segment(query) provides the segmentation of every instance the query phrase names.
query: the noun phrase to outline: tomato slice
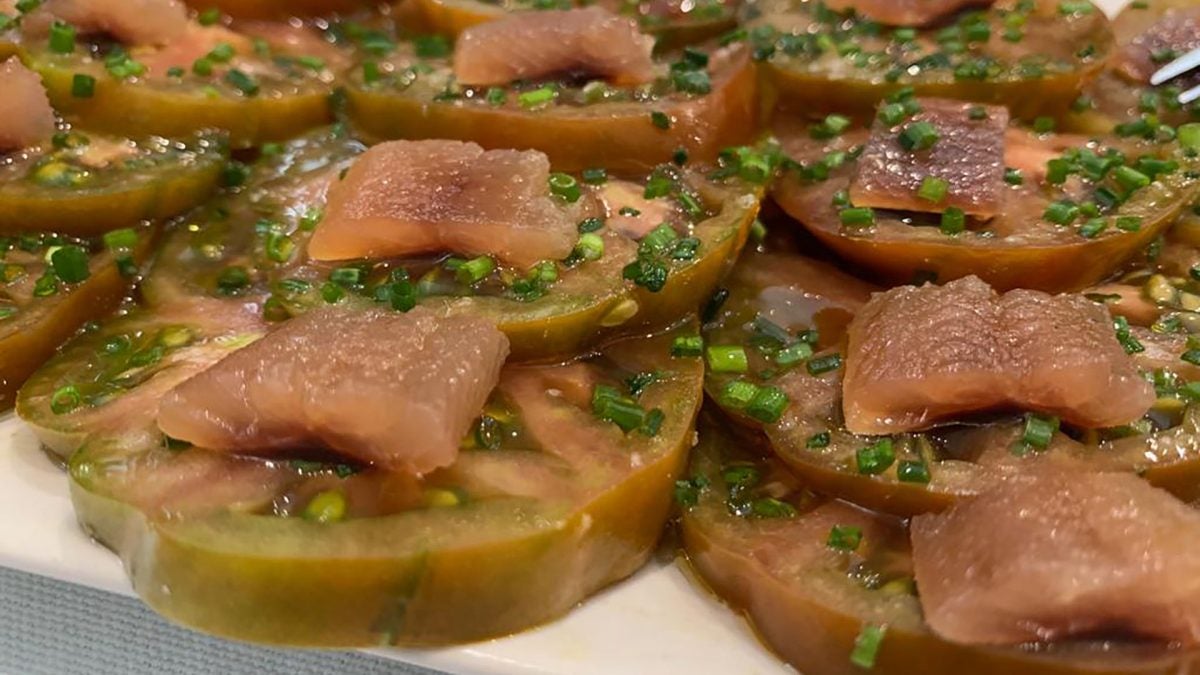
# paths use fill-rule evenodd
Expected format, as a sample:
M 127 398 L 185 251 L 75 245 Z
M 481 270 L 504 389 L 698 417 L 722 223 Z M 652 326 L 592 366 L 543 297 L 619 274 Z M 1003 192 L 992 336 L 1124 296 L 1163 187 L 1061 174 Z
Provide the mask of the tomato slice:
M 607 2 L 600 5 L 618 5 L 610 8 L 637 17 L 643 31 L 655 35 L 657 49 L 669 49 L 699 43 L 722 34 L 736 26 L 737 3 L 710 0 L 694 3 L 671 0 L 650 0 L 632 4 Z M 545 7 L 545 3 L 520 0 L 505 0 L 498 2 L 487 0 L 416 0 L 421 18 L 433 32 L 454 36 L 475 25 L 503 18 L 511 12 L 569 8 L 573 3 L 551 3 L 551 7 Z
M 66 54 L 56 53 L 43 44 L 26 45 L 28 65 L 41 75 L 52 104 L 62 115 L 88 129 L 127 136 L 184 137 L 204 129 L 226 130 L 233 148 L 246 148 L 266 142 L 286 139 L 332 120 L 327 98 L 332 91 L 332 64 L 290 53 L 284 45 L 277 46 L 219 27 L 192 26 L 181 42 L 159 49 L 138 47 L 128 52 L 93 44 Z
M 455 464 L 421 478 L 386 473 L 315 455 L 277 462 L 175 447 L 153 430 L 156 401 L 172 385 L 254 336 L 254 325 L 213 310 L 213 300 L 187 307 L 132 314 L 77 342 L 43 370 L 23 392 L 21 413 L 54 448 L 84 444 L 70 459 L 73 501 L 85 528 L 127 560 L 134 587 L 150 605 L 172 619 L 207 632 L 259 642 L 333 646 L 446 644 L 501 635 L 556 618 L 591 593 L 636 571 L 651 555 L 670 510 L 670 493 L 692 441 L 693 420 L 701 400 L 702 364 L 694 359 L 672 359 L 669 348 L 678 332 L 612 345 L 590 359 L 561 366 L 509 367 Z M 640 412 L 639 422 L 621 427 L 593 416 L 592 397 L 600 385 L 610 386 Z M 54 391 L 77 386 L 82 406 L 58 415 L 48 407 Z M 679 330 L 695 333 L 694 323 Z
M 197 11 L 216 9 L 223 13 L 239 19 L 287 19 L 293 17 L 308 17 L 352 13 L 373 7 L 377 4 L 369 0 L 186 0 Z
M 0 232 L 39 230 L 91 237 L 113 229 L 134 226 L 141 221 L 166 219 L 196 206 L 214 190 L 227 157 L 227 144 L 222 136 L 204 132 L 186 141 L 171 141 L 160 138 L 135 141 L 79 132 L 65 132 L 55 136 L 55 147 L 42 152 L 27 152 L 0 169 Z
M 766 436 L 775 453 L 813 488 L 879 510 L 902 515 L 942 510 L 961 497 L 976 494 L 999 477 L 1019 473 L 1033 463 L 1080 463 L 1095 471 L 1134 471 L 1188 501 L 1198 495 L 1195 479 L 1200 475 L 1200 456 L 1189 439 L 1200 423 L 1200 412 L 1187 392 L 1189 380 L 1200 379 L 1200 369 L 1179 359 L 1188 346 L 1185 337 L 1132 328 L 1134 362 L 1156 384 L 1159 400 L 1145 418 L 1124 428 L 1056 433 L 1046 450 L 1026 453 L 1021 445 L 1026 422 L 1018 415 L 1000 413 L 950 424 L 924 432 L 883 437 L 854 435 L 845 430 L 841 410 L 842 361 L 846 327 L 874 288 L 821 262 L 789 254 L 750 252 L 739 262 L 726 284 L 727 297 L 705 325 L 704 338 L 708 350 L 739 350 L 746 355 L 744 367 L 722 367 L 711 357 L 705 387 L 711 399 L 741 425 Z M 886 465 L 876 470 L 859 462 L 861 453 L 882 441 L 888 442 Z
M 779 656 L 802 672 L 852 675 L 860 672 L 910 673 L 916 663 L 923 673 L 1000 675 L 1014 672 L 1063 675 L 1089 673 L 1169 673 L 1185 671 L 1196 662 L 1195 652 L 1133 643 L 1085 641 L 1029 649 L 962 646 L 939 639 L 925 626 L 912 578 L 912 557 L 904 521 L 817 495 L 773 459 L 755 453 L 755 449 L 724 434 L 717 423 L 702 419 L 700 442 L 691 459 L 688 478 L 680 482 L 677 493 L 684 503 L 680 529 L 687 557 L 709 588 L 749 618 L 759 635 Z
M 1150 85 L 1146 79 L 1124 72 L 1121 53 L 1138 41 L 1170 12 L 1195 12 L 1195 4 L 1182 0 L 1154 0 L 1150 2 L 1127 4 L 1112 22 L 1118 54 L 1116 61 L 1085 87 L 1083 94 L 1064 121 L 1069 128 L 1085 133 L 1111 133 L 1116 129 L 1122 133 L 1148 138 L 1162 138 L 1166 132 L 1159 125 L 1178 126 L 1196 119 L 1197 104 L 1179 105 L 1176 99 L 1182 91 L 1197 84 L 1194 78 L 1186 76 L 1157 87 Z
M 582 226 L 602 242 L 600 258 L 593 260 L 574 254 L 564 261 L 544 261 L 528 271 L 493 263 L 484 279 L 464 281 L 457 269 L 465 260 L 444 254 L 415 259 L 318 263 L 307 260 L 305 245 L 323 210 L 325 189 L 362 147 L 336 130 L 314 133 L 283 146 L 256 165 L 244 187 L 199 210 L 168 233 L 154 269 L 144 284 L 144 295 L 153 306 L 190 296 L 223 298 L 257 307 L 267 319 L 283 319 L 324 303 L 404 302 L 392 294 L 398 283 L 420 303 L 447 313 L 480 313 L 494 318 L 510 338 L 515 360 L 566 358 L 604 340 L 667 326 L 695 310 L 727 272 L 744 245 L 758 207 L 761 186 L 735 177 L 721 177 L 699 166 L 682 170 L 663 167 L 649 175 L 615 174 L 610 177 L 572 178 L 589 213 Z M 638 260 L 639 242 L 617 228 L 648 217 L 651 229 L 663 222 L 673 223 L 667 250 L 645 253 L 666 276 L 661 286 L 639 285 L 623 278 L 625 267 Z M 671 192 L 644 199 L 650 184 Z M 610 195 L 612 214 L 596 203 L 604 193 Z
M 139 262 L 149 250 L 154 234 L 150 227 L 117 231 L 109 240 L 111 246 L 99 245 L 57 234 L 27 233 L 11 237 L 0 237 L 0 409 L 8 409 L 14 402 L 18 389 L 34 371 L 87 322 L 98 319 L 113 310 L 127 294 Z
M 853 149 L 865 142 L 863 133 L 852 131 L 830 141 L 815 141 L 803 125 L 790 121 L 776 127 L 785 151 L 803 167 L 783 174 L 771 192 L 776 202 L 820 241 L 845 258 L 896 284 L 929 277 L 944 281 L 975 274 L 1000 291 L 1020 287 L 1056 292 L 1082 289 L 1112 275 L 1115 270 L 1154 240 L 1195 198 L 1200 183 L 1189 177 L 1200 165 L 1186 150 L 1109 138 L 1097 144 L 1081 137 L 1033 134 L 1014 128 L 1008 134 L 1005 161 L 1010 170 L 1021 167 L 1016 175 L 1020 184 L 1005 186 L 1005 209 L 996 219 L 969 224 L 964 232 L 948 233 L 941 229 L 941 215 L 875 210 L 872 224 L 842 224 L 842 208 L 853 205 L 838 199 L 849 187 L 857 165 Z M 1122 202 L 1118 200 L 1090 216 L 1083 211 L 1097 206 L 1111 190 L 1124 192 L 1125 188 L 1111 186 L 1115 166 L 1100 174 L 1099 180 L 1082 175 L 1079 182 L 1056 183 L 1045 169 L 1048 161 L 1086 153 L 1089 158 L 1110 149 L 1121 153 L 1122 164 L 1173 162 L 1177 170 L 1163 174 Z M 839 165 L 830 168 L 828 157 L 839 157 Z
M 1060 13 L 1057 0 L 1039 0 L 1034 3 L 1000 2 L 987 11 L 963 11 L 948 25 L 922 29 L 881 27 L 878 23 L 831 11 L 822 4 L 798 0 L 773 0 L 755 5 L 762 13 L 750 22 L 746 34 L 785 104 L 799 110 L 870 114 L 878 100 L 904 87 L 913 87 L 918 95 L 963 99 L 1008 105 L 1015 116 L 1031 119 L 1039 115 L 1062 115 L 1077 96 L 1080 86 L 1099 72 L 1112 48 L 1112 33 L 1103 12 L 1090 4 L 1084 12 Z
M 463 88 L 454 83 L 448 57 L 427 55 L 422 44 L 401 43 L 393 54 L 380 61 L 367 61 L 361 71 L 351 74 L 347 94 L 348 113 L 356 128 L 372 140 L 436 138 L 471 140 L 487 148 L 532 148 L 546 152 L 555 168 L 571 172 L 593 167 L 643 172 L 673 159 L 681 149 L 692 160 L 713 161 L 722 149 L 752 141 L 760 118 L 759 88 L 754 68 L 744 48 L 719 49 L 704 57 L 696 51 L 691 72 L 705 72 L 704 83 L 675 83 L 667 75 L 639 88 L 616 88 L 597 80 L 580 86 L 567 82 L 531 82 L 518 87 Z M 677 87 L 691 87 L 692 94 Z

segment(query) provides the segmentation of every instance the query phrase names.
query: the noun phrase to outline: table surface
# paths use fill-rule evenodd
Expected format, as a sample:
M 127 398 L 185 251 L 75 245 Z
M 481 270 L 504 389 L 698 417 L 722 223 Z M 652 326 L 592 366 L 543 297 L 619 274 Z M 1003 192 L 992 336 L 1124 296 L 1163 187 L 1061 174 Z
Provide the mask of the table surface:
M 437 675 L 433 671 L 361 653 L 260 648 L 213 638 L 169 624 L 135 599 L 0 567 L 0 675 L 208 675 L 310 675 Z

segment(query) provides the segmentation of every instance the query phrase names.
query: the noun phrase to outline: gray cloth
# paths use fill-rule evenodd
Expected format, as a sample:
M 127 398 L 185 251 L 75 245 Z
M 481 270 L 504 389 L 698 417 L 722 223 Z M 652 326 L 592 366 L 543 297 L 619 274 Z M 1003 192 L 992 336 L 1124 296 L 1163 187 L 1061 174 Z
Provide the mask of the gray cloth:
M 0 567 L 0 675 L 274 675 L 437 675 L 431 671 L 358 653 L 262 648 L 216 639 L 169 624 L 136 600 Z

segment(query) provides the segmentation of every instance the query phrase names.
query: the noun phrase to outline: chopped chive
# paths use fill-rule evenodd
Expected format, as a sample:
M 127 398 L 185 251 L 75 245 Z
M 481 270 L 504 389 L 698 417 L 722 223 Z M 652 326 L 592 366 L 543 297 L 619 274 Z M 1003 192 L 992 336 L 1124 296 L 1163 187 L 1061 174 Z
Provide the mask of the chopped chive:
M 601 168 L 587 168 L 582 171 L 581 174 L 583 181 L 588 184 L 595 185 L 603 184 L 607 182 L 607 173 L 605 169 Z
M 231 44 L 223 42 L 216 45 L 207 53 L 207 58 L 214 62 L 221 63 L 228 63 L 235 55 L 235 49 Z
M 595 232 L 603 228 L 605 224 L 604 220 L 598 217 L 589 217 L 581 221 L 577 226 L 577 230 L 582 234 Z
M 88 256 L 82 247 L 74 245 L 66 245 L 59 248 L 52 253 L 50 262 L 55 275 L 65 283 L 78 283 L 87 279 L 90 275 L 88 264 Z
M 968 119 L 975 121 L 980 121 L 988 119 L 988 114 L 986 109 L 981 106 L 973 106 L 968 109 Z
M 860 227 L 871 226 L 875 224 L 875 217 L 874 210 L 868 207 L 852 207 L 842 209 L 839 213 L 840 223 L 845 226 Z
M 878 115 L 881 120 L 890 127 L 894 127 L 904 120 L 907 116 L 904 105 L 897 103 L 890 103 L 881 106 Z
M 942 213 L 939 226 L 941 232 L 947 235 L 952 236 L 961 233 L 965 230 L 966 219 L 964 211 L 957 207 L 949 207 Z
M 792 366 L 807 360 L 811 358 L 813 354 L 813 349 L 810 344 L 803 342 L 797 342 L 781 350 L 775 354 L 774 360 L 777 365 L 784 368 Z
M 72 96 L 76 98 L 92 98 L 95 90 L 95 78 L 90 75 L 81 73 L 73 74 L 71 92 Z
M 1187 149 L 1200 150 L 1200 123 L 1188 123 L 1180 126 L 1176 129 L 1177 139 L 1182 146 Z
M 759 387 L 753 383 L 742 380 L 735 380 L 726 384 L 718 396 L 718 400 L 722 406 L 738 410 L 743 409 L 750 404 L 758 393 Z
M 103 242 L 107 248 L 111 250 L 130 249 L 137 245 L 138 239 L 137 232 L 131 228 L 124 228 L 110 231 L 103 235 Z
M 1124 316 L 1118 316 L 1113 319 L 1115 333 L 1118 340 L 1127 354 L 1139 353 L 1145 351 L 1144 345 L 1132 334 L 1132 330 L 1128 321 Z
M 319 492 L 311 499 L 302 512 L 302 517 L 306 520 L 323 524 L 340 522 L 345 516 L 347 508 L 347 500 L 340 490 L 333 489 Z
M 1141 229 L 1142 219 L 1140 216 L 1118 216 L 1115 220 L 1115 225 L 1117 229 L 1128 232 L 1136 232 Z
M 208 26 L 214 25 L 219 22 L 221 18 L 221 14 L 218 8 L 211 8 L 198 13 L 197 20 L 201 25 Z
M 897 478 L 902 482 L 920 483 L 925 484 L 929 483 L 931 479 L 929 468 L 923 461 L 905 460 L 899 463 L 897 470 Z
M 654 111 L 650 113 L 651 123 L 656 127 L 663 130 L 669 129 L 671 122 L 670 117 L 664 113 L 659 111 Z
M 857 550 L 861 543 L 863 534 L 860 527 L 835 525 L 831 529 L 827 539 L 827 547 L 835 550 L 851 552 Z
M 932 176 L 927 176 L 922 181 L 917 193 L 918 197 L 926 201 L 934 203 L 940 203 L 947 197 L 949 189 L 949 182 L 944 179 Z
M 702 337 L 698 335 L 682 336 L 676 337 L 673 341 L 670 350 L 671 357 L 699 357 L 703 352 L 704 342 Z
M 1041 116 L 1034 119 L 1033 130 L 1037 133 L 1048 133 L 1053 131 L 1056 127 L 1056 122 L 1053 117 Z
M 362 77 L 365 84 L 369 85 L 374 84 L 382 79 L 382 72 L 377 62 L 373 61 L 365 61 L 362 65 Z
M 835 353 L 811 359 L 807 365 L 807 370 L 810 375 L 816 376 L 836 370 L 842 366 L 842 360 L 840 354 Z
M 1006 168 L 1004 174 L 1004 179 L 1006 183 L 1010 185 L 1019 186 L 1024 183 L 1024 179 L 1023 174 L 1020 169 L 1012 168 Z
M 605 244 L 603 238 L 596 234 L 589 232 L 581 235 L 573 251 L 584 261 L 594 261 L 603 257 L 605 249 Z
M 714 345 L 707 347 L 706 353 L 708 366 L 713 372 L 722 373 L 743 373 L 748 371 L 748 357 L 743 347 L 735 345 Z
M 1104 218 L 1092 218 L 1079 227 L 1079 234 L 1085 238 L 1094 238 L 1103 232 L 1108 226 L 1108 221 Z
M 555 172 L 550 175 L 549 180 L 550 191 L 555 195 L 569 203 L 575 203 L 580 199 L 582 192 L 577 180 L 572 176 L 565 173 Z
M 56 20 L 51 26 L 49 36 L 49 45 L 50 51 L 60 54 L 69 54 L 75 51 L 76 41 L 76 31 L 74 27 L 69 24 Z
M 473 285 L 478 283 L 491 275 L 496 268 L 496 263 L 490 256 L 480 256 L 464 262 L 456 269 L 456 276 L 459 281 L 467 285 Z
M 818 139 L 829 139 L 839 136 L 851 126 L 851 120 L 843 115 L 831 114 L 826 117 L 822 122 L 811 127 L 809 131 L 811 137 Z
M 544 105 L 554 100 L 557 96 L 557 90 L 553 87 L 547 85 L 537 89 L 521 93 L 517 97 L 519 105 L 524 108 L 529 109 Z
M 1053 436 L 1059 430 L 1060 422 L 1057 417 L 1032 414 L 1027 414 L 1022 438 L 1023 443 L 1032 448 L 1043 450 L 1048 448 Z
M 1115 181 L 1125 189 L 1130 191 L 1142 188 L 1148 186 L 1151 182 L 1150 177 L 1134 168 L 1126 166 L 1118 166 L 1113 172 L 1113 177 Z
M 243 291 L 250 283 L 249 271 L 245 267 L 239 266 L 231 266 L 223 269 L 218 275 L 216 279 L 216 289 L 219 295 L 232 296 L 237 295 Z
M 1068 225 L 1075 221 L 1080 215 L 1080 210 L 1078 206 L 1068 201 L 1058 201 L 1050 204 L 1045 210 L 1042 217 L 1049 222 L 1061 225 Z
M 825 431 L 814 434 L 807 439 L 805 445 L 809 449 L 819 449 L 828 447 L 831 443 L 832 437 L 830 432 Z
M 850 658 L 852 664 L 864 669 L 872 669 L 876 663 L 880 647 L 886 633 L 886 625 L 864 624 L 855 640 L 854 646 Z
M 892 438 L 884 437 L 872 444 L 859 448 L 856 452 L 856 464 L 858 473 L 865 475 L 878 475 L 887 470 L 895 461 L 895 457 Z
M 780 388 L 772 386 L 760 387 L 745 409 L 746 415 L 760 422 L 771 424 L 778 422 L 784 411 L 790 403 L 788 396 Z
M 750 505 L 750 513 L 756 517 L 763 518 L 787 518 L 794 517 L 797 513 L 795 507 L 788 503 L 778 499 L 770 497 L 765 497 L 754 500 Z
M 201 57 L 192 62 L 192 72 L 197 75 L 206 77 L 212 74 L 214 69 L 213 61 L 207 57 Z
M 939 134 L 933 124 L 925 121 L 918 121 L 908 125 L 899 133 L 898 140 L 902 148 L 910 152 L 922 151 L 933 147 L 940 138 Z
M 256 96 L 260 91 L 260 86 L 254 78 L 240 70 L 235 68 L 228 71 L 225 76 L 225 82 L 237 89 L 244 95 L 250 97 Z

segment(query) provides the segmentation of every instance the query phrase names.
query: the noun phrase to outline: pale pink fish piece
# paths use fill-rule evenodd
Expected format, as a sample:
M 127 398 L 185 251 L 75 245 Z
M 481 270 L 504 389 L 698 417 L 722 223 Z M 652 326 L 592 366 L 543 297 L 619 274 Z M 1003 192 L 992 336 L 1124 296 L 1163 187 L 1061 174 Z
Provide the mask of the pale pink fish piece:
M 0 64 L 0 118 L 0 152 L 16 150 L 37 145 L 50 139 L 55 130 L 56 122 L 55 114 L 39 76 L 25 67 L 15 56 Z
M 1192 647 L 1200 641 L 1200 512 L 1132 474 L 1050 469 L 1005 479 L 977 498 L 962 501 L 945 514 L 917 516 L 911 526 L 915 576 L 926 621 L 939 636 L 958 643 L 1004 645 L 1104 636 L 1149 639 Z
M 357 311 L 328 306 L 297 318 L 176 387 L 161 403 L 157 422 L 167 435 L 213 450 L 269 453 L 304 447 L 323 447 L 383 468 L 420 474 L 453 463 L 461 441 L 494 388 L 508 351 L 508 340 L 491 322 L 475 317 L 441 318 L 420 307 L 406 314 L 384 310 Z
M 896 26 L 924 26 L 939 22 L 940 20 L 967 8 L 984 7 L 994 4 L 995 0 L 824 0 L 827 7 L 839 12 L 854 10 L 856 14 L 880 23 Z
M 536 80 L 556 75 L 582 75 L 606 79 L 618 85 L 638 85 L 655 79 L 655 67 L 651 55 L 655 39 L 641 33 L 633 18 L 619 16 L 598 7 L 571 10 L 522 12 L 502 20 L 480 24 L 467 29 L 458 37 L 453 58 L 454 75 L 460 84 L 471 86 L 505 85 L 517 80 Z
M 335 71 L 340 70 L 350 65 L 351 57 L 326 39 L 314 28 L 307 26 L 298 26 L 285 22 L 248 21 L 235 24 L 239 33 L 254 38 L 264 39 L 274 52 L 296 57 L 303 56 L 310 56 L 322 59 L 328 68 Z
M 40 8 L 26 18 L 25 31 L 35 35 L 44 33 L 55 19 L 71 24 L 81 33 L 105 33 L 127 45 L 167 45 L 182 37 L 189 26 L 186 7 L 176 0 L 47 0 Z
M 549 192 L 550 165 L 545 155 L 537 151 L 485 150 L 473 143 L 444 140 L 420 141 L 394 141 L 375 145 L 357 159 L 342 180 L 330 187 L 325 215 L 309 243 L 309 256 L 316 260 L 398 257 L 426 253 L 451 252 L 469 255 L 490 255 L 515 266 L 528 267 L 540 261 L 561 259 L 570 254 L 577 239 L 576 220 Z
M 253 53 L 251 40 L 245 36 L 219 25 L 203 26 L 196 24 L 189 24 L 181 34 L 164 46 L 157 48 L 135 51 L 134 56 L 144 65 L 151 76 L 164 77 L 170 68 L 179 67 L 190 73 L 193 64 L 196 60 L 206 56 L 219 45 L 228 44 L 235 49 L 235 59 Z M 226 66 L 216 63 L 215 67 L 218 71 Z
M 917 99 L 922 110 L 894 127 L 877 118 L 868 142 L 858 161 L 849 190 L 850 199 L 855 206 L 939 213 L 956 206 L 972 216 L 991 217 L 1000 209 L 1004 187 L 1005 131 L 1010 117 L 1006 108 L 945 99 Z M 929 122 L 941 136 L 931 148 L 911 151 L 902 147 L 898 139 L 903 129 L 916 122 Z M 946 181 L 948 189 L 945 198 L 939 201 L 931 201 L 918 195 L 924 181 L 930 178 Z M 983 119 L 971 119 L 972 109 L 984 110 Z
M 596 188 L 594 192 L 604 210 L 606 226 L 630 238 L 639 240 L 660 225 L 671 221 L 674 215 L 671 203 L 664 199 L 647 199 L 644 195 L 644 187 L 636 183 L 611 178 L 603 186 Z
M 1145 32 L 1121 47 L 1116 56 L 1115 67 L 1123 74 L 1135 81 L 1148 83 L 1152 74 L 1173 58 L 1200 47 L 1200 7 L 1172 8 L 1165 11 L 1161 18 Z M 1159 54 L 1172 55 L 1171 59 L 1155 58 Z
M 1140 376 L 1135 365 L 1116 338 L 1112 319 L 1104 307 L 1076 294 L 1053 296 L 1038 291 L 1016 290 L 1000 295 L 973 275 L 941 286 L 902 286 L 874 296 L 850 323 L 842 405 L 847 429 L 855 433 L 885 434 L 924 429 L 959 416 L 992 409 L 1022 409 L 1055 415 L 1072 424 L 1089 428 L 1118 426 L 1139 419 L 1155 401 L 1154 388 Z

